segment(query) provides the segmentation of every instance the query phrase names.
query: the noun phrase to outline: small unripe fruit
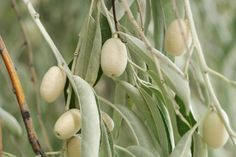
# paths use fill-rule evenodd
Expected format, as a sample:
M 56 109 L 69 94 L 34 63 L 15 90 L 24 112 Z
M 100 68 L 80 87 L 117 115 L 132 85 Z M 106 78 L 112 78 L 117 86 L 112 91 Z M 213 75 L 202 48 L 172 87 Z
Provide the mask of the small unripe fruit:
M 114 128 L 114 123 L 111 117 L 106 113 L 102 111 L 101 112 L 101 118 L 107 127 L 110 133 Z
M 80 146 L 81 148 L 81 137 L 79 136 L 76 136 L 72 137 L 72 138 L 68 140 L 67 145 L 67 149 L 68 157 L 80 157 L 80 153 L 81 149 Z
M 80 111 L 77 109 L 71 109 L 66 112 L 62 114 L 56 122 L 54 128 L 54 132 L 56 136 L 60 139 L 68 139 L 74 135 L 74 134 L 80 130 L 81 126 L 81 118 Z
M 217 112 L 213 111 L 209 113 L 208 113 L 205 118 L 204 118 L 202 131 L 203 135 L 203 139 L 209 146 L 213 148 L 217 148 L 221 147 L 227 142 L 228 138 L 229 137 L 223 122 L 221 118 L 220 117 Z M 228 121 L 228 118 L 225 112 L 224 115 L 224 116 L 227 121 Z
M 45 101 L 50 103 L 51 102 L 55 101 L 59 96 L 62 92 L 64 88 L 66 81 L 66 76 L 65 72 L 58 67 L 57 66 L 53 66 L 46 72 L 42 80 L 40 88 L 40 93 L 42 97 Z
M 183 19 L 176 19 L 171 23 L 167 29 L 165 36 L 165 39 L 164 43 L 165 51 L 174 56 L 178 56 L 185 52 L 187 47 L 191 44 L 191 34 L 187 21 L 186 21 Z
M 112 76 L 117 77 L 119 77 L 124 71 L 126 67 L 128 58 L 127 57 L 127 50 L 125 44 L 121 42 L 122 41 L 118 38 L 114 37 L 107 40 L 104 44 L 102 48 L 101 55 L 101 67 L 103 71 L 104 74 L 110 77 Z

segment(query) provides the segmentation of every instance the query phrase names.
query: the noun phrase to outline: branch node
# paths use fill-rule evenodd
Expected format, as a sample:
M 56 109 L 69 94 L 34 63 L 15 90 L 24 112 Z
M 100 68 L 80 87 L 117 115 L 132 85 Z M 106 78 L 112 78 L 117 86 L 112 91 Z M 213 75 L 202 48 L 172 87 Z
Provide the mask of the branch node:
M 35 19 L 39 19 L 40 17 L 39 13 L 35 12 L 34 17 Z

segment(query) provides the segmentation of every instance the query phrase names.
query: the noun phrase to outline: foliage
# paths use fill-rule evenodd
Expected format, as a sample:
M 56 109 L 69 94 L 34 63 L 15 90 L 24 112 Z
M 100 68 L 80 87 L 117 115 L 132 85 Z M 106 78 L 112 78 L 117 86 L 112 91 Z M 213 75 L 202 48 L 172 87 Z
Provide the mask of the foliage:
M 166 31 L 169 24 L 178 17 L 185 18 L 190 21 L 184 0 L 127 0 L 131 11 L 138 24 L 143 30 L 136 29 L 122 2 L 126 0 L 116 0 L 116 11 L 119 31 L 116 31 L 113 19 L 112 4 L 110 0 L 98 0 L 84 1 L 80 0 L 62 1 L 32 0 L 34 8 L 40 15 L 40 19 L 56 44 L 63 57 L 51 50 L 34 21 L 30 16 L 26 6 L 22 0 L 17 3 L 22 23 L 28 35 L 32 50 L 30 55 L 21 30 L 21 26 L 13 9 L 10 5 L 10 1 L 2 0 L 0 7 L 0 29 L 21 79 L 38 137 L 42 146 L 46 152 L 59 155 L 66 156 L 65 149 L 65 141 L 58 140 L 53 134 L 53 126 L 60 115 L 69 108 L 80 108 L 82 115 L 82 129 L 78 134 L 82 136 L 81 149 L 83 157 L 115 157 L 165 157 L 169 156 L 194 157 L 233 157 L 235 153 L 235 146 L 230 138 L 224 147 L 217 149 L 209 148 L 202 139 L 201 128 L 202 120 L 210 108 L 218 108 L 210 93 L 208 85 L 204 77 L 207 72 L 212 82 L 213 88 L 222 108 L 226 111 L 230 122 L 228 126 L 235 130 L 236 126 L 233 122 L 235 113 L 235 83 L 226 77 L 234 79 L 235 73 L 235 48 L 234 43 L 235 35 L 235 2 L 215 0 L 191 1 L 194 20 L 207 64 L 212 69 L 202 69 L 202 60 L 199 56 L 197 45 L 193 45 L 193 53 L 189 61 L 190 48 L 185 54 L 175 58 L 166 52 L 163 46 Z M 3 125 L 3 150 L 17 156 L 35 156 L 28 141 L 26 131 L 22 131 L 22 137 L 14 134 L 20 134 L 24 126 L 4 64 L 1 61 L 0 74 L 0 121 Z M 106 40 L 117 35 L 117 33 L 128 49 L 128 64 L 122 76 L 109 78 L 103 74 L 100 65 L 101 48 Z M 39 86 L 45 72 L 53 65 L 57 65 L 65 71 L 68 77 L 64 92 L 55 103 L 47 103 L 39 96 Z M 111 116 L 115 124 L 115 129 L 111 133 L 101 119 L 100 111 L 104 111 Z M 36 71 L 36 80 L 32 80 L 34 73 L 29 69 L 33 66 Z M 29 55 L 33 56 L 33 65 L 31 65 Z M 188 70 L 185 69 L 187 62 L 189 62 Z M 144 33 L 145 37 L 140 36 L 140 32 Z

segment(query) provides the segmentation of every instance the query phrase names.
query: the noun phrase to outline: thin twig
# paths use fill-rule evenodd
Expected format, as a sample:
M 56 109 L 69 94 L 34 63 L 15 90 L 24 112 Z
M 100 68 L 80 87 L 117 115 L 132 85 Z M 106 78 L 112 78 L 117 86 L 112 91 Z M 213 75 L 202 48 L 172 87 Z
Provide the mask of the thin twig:
M 50 143 L 48 135 L 43 122 L 41 114 L 41 109 L 39 103 L 39 94 L 37 88 L 38 90 L 38 83 L 37 74 L 34 66 L 33 59 L 33 55 L 31 41 L 30 43 L 29 37 L 24 24 L 22 20 L 22 18 L 18 7 L 17 6 L 16 0 L 11 0 L 11 4 L 16 16 L 19 23 L 22 34 L 23 34 L 24 42 L 27 48 L 28 56 L 28 62 L 31 75 L 31 79 L 36 95 L 36 103 L 37 115 L 39 123 L 40 128 L 43 134 L 44 140 L 44 141 L 46 145 L 50 152 L 51 150 L 52 152 L 52 147 Z
M 148 40 L 145 36 L 144 32 L 142 30 L 135 19 L 129 7 L 127 0 L 122 0 L 122 2 L 127 14 L 130 21 L 140 36 L 142 40 L 145 44 L 147 50 L 151 53 L 156 69 L 160 79 L 160 82 L 162 86 L 160 87 L 163 92 L 163 93 L 167 95 L 166 98 L 171 97 L 170 92 L 165 83 L 163 82 L 165 82 L 161 69 L 159 61 L 158 56 L 156 56 L 155 52 L 152 46 Z M 173 68 L 180 73 L 182 73 L 175 65 Z M 172 99 L 171 98 L 172 105 L 175 105 L 176 102 Z M 175 141 L 173 138 L 170 138 L 174 140 L 171 141 L 172 145 L 174 145 Z M 175 123 L 175 118 L 172 118 L 172 122 Z M 176 134 L 176 139 L 178 138 L 178 134 Z M 175 111 L 176 111 L 175 108 L 176 110 L 175 106 L 173 106 Z M 168 106 L 168 108 L 170 107 L 172 106 Z
M 4 156 L 3 155 L 3 147 L 2 134 L 2 126 L 0 121 L 0 157 Z
M 117 32 L 119 31 L 117 18 L 116 13 L 116 11 L 115 0 L 112 0 L 112 5 L 113 17 L 115 25 L 115 28 Z M 118 36 L 119 36 L 119 35 L 118 34 Z
M 143 16 L 141 6 L 140 0 L 135 0 L 137 5 L 138 10 L 140 18 L 140 26 L 142 29 L 142 31 L 144 31 L 144 27 Z
M 75 92 L 77 96 L 79 102 L 78 92 L 73 78 L 73 74 L 68 67 L 66 62 L 58 49 L 50 36 L 41 22 L 39 18 L 40 15 L 36 12 L 30 0 L 22 0 L 25 4 L 26 5 L 29 12 L 32 18 L 39 29 L 41 33 L 45 39 L 49 46 L 52 50 L 52 52 L 57 61 L 58 66 L 67 73 L 65 74 L 67 75 L 70 82 L 70 84 Z
M 185 75 L 188 76 L 189 62 L 190 64 L 191 59 L 194 49 L 194 44 L 191 44 L 190 48 L 189 49 L 189 50 L 186 55 L 187 55 L 185 62 L 184 69 L 183 70 Z
M 193 18 L 192 12 L 189 0 L 184 0 L 185 4 L 186 12 L 186 14 L 188 18 L 192 34 L 193 38 L 193 41 L 196 47 L 197 52 L 197 56 L 199 60 L 201 71 L 209 94 L 212 100 L 212 104 L 216 109 L 225 125 L 226 129 L 227 130 L 229 135 L 235 138 L 236 138 L 236 134 L 232 129 L 226 119 L 224 119 L 224 112 L 215 93 L 208 74 L 208 67 L 204 57 L 203 52 L 198 36 Z M 232 140 L 233 142 L 235 141 L 233 140 Z
M 20 109 L 24 123 L 26 128 L 29 141 L 34 151 L 37 155 L 41 155 L 43 157 L 47 157 L 43 150 L 42 149 L 38 140 L 37 137 L 34 127 L 33 123 L 28 107 L 25 97 L 23 89 L 19 78 L 17 73 L 13 62 L 10 56 L 3 40 L 0 35 L 0 53 L 5 65 L 12 83 L 13 89 L 17 99 Z
M 216 76 L 223 80 L 234 87 L 235 89 L 236 87 L 236 81 L 231 80 L 225 76 L 218 72 L 210 68 L 208 68 L 207 71 L 211 74 Z

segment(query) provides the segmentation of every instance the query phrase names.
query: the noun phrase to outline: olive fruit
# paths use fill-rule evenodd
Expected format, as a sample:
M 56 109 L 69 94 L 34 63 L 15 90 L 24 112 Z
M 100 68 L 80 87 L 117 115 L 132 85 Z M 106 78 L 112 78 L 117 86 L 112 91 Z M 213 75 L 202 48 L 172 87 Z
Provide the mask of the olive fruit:
M 111 117 L 106 113 L 102 111 L 101 112 L 101 118 L 107 127 L 109 132 L 111 132 L 114 128 L 114 123 Z
M 50 103 L 51 102 L 55 101 L 59 96 L 62 92 L 64 88 L 66 81 L 66 75 L 64 71 L 62 70 L 57 66 L 52 66 L 45 74 L 42 80 L 40 88 L 40 93 L 42 97 L 45 101 Z
M 188 22 L 183 19 L 176 19 L 171 23 L 167 29 L 165 36 L 164 45 L 165 51 L 174 56 L 178 56 L 185 52 L 187 47 L 191 44 L 191 33 L 189 27 Z
M 212 112 L 208 113 L 204 119 L 202 129 L 203 136 L 203 140 L 211 147 L 213 148 L 217 148 L 221 147 L 227 142 L 228 138 L 229 137 L 223 122 L 222 120 L 216 111 L 210 111 Z M 227 121 L 228 123 L 228 118 L 226 114 L 226 113 L 222 112 L 224 113 L 224 117 Z
M 62 139 L 68 139 L 74 135 L 74 134 L 80 130 L 81 126 L 81 118 L 80 111 L 77 109 L 70 109 L 61 115 L 56 122 L 54 128 L 54 132 L 57 137 L 57 138 Z
M 101 67 L 103 71 L 104 74 L 110 77 L 112 76 L 117 77 L 119 77 L 124 71 L 126 67 L 128 58 L 127 55 L 127 50 L 125 45 L 119 38 L 115 37 L 107 40 L 104 44 L 101 51 Z
M 81 145 L 81 137 L 79 136 L 73 136 L 72 138 L 67 141 L 67 151 L 68 157 L 80 157 L 80 153 L 81 147 L 80 149 Z

